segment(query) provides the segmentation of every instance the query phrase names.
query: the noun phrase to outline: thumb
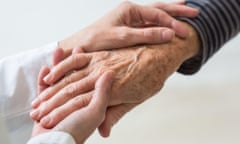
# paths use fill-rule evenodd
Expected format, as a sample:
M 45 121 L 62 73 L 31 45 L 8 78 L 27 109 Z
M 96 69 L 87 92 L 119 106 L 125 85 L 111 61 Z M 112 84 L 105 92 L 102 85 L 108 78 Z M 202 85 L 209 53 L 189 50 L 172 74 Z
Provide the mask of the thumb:
M 110 96 L 109 92 L 110 92 L 114 74 L 113 73 L 112 71 L 108 72 L 105 72 L 98 80 L 95 86 L 95 91 L 92 99 L 88 106 L 86 108 L 80 109 L 71 114 L 58 124 L 54 129 L 55 130 L 60 131 L 64 131 L 70 133 L 75 139 L 77 143 L 83 143 L 91 134 L 101 123 L 103 121 Z
M 95 85 L 95 91 L 93 97 L 93 98 L 90 103 L 88 107 L 89 108 L 93 108 L 93 112 L 94 111 L 97 113 L 105 113 L 107 107 L 111 96 L 111 90 L 113 81 L 114 73 L 113 71 L 108 71 L 102 74 L 102 75 L 97 81 Z
M 98 128 L 99 132 L 102 137 L 108 137 L 110 134 L 112 126 L 118 122 L 124 115 L 136 106 L 136 104 L 120 104 L 122 105 L 114 106 L 107 109 L 109 110 L 107 110 L 105 119 L 102 123 Z

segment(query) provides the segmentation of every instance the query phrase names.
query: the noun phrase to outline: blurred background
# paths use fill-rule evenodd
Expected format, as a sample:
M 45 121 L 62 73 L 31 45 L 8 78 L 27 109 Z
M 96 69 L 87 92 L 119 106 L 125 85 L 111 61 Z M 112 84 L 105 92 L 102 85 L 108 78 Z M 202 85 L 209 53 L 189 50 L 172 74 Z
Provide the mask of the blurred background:
M 132 111 L 127 115 L 114 127 L 110 138 L 104 139 L 99 136 L 97 132 L 89 139 L 87 143 L 118 144 L 126 143 L 133 144 L 159 143 L 170 144 L 224 144 L 228 143 L 235 144 L 240 144 L 240 75 L 240 51 L 239 47 L 240 41 L 240 37 L 238 36 L 225 46 L 203 67 L 201 71 L 192 76 L 184 76 L 176 73 L 167 81 L 162 91 L 154 97 Z M 106 0 L 102 1 L 96 0 L 50 0 L 43 0 L 39 1 L 27 0 L 7 0 L 9 1 L 0 0 L 0 58 L 31 49 L 43 46 L 49 43 L 60 40 L 93 22 L 105 13 L 121 2 L 121 0 Z M 14 130 L 10 128 L 12 141 L 17 144 L 26 142 L 30 134 L 32 124 L 24 124 L 20 125 L 16 123 L 18 129 Z M 157 0 L 131 0 L 140 4 L 150 3 Z M 165 2 L 172 2 L 169 0 L 165 0 Z

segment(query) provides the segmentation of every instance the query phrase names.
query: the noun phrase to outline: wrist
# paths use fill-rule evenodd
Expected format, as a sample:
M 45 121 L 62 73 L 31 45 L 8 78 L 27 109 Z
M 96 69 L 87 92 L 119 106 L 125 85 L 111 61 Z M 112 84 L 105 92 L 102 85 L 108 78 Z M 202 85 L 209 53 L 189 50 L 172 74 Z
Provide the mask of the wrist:
M 162 44 L 163 45 L 158 45 L 146 46 L 151 49 L 152 53 L 151 55 L 152 55 L 156 62 L 155 63 L 161 64 L 163 65 L 164 64 L 165 70 L 166 78 L 171 74 L 177 70 L 178 70 L 181 65 L 187 60 L 198 55 L 200 52 L 200 40 L 198 34 L 194 28 L 190 25 L 186 23 L 183 23 L 186 27 L 188 31 L 188 36 L 184 39 L 182 39 L 177 37 L 173 39 L 170 43 Z
M 202 64 L 202 48 L 200 36 L 193 26 L 187 23 L 184 24 L 188 27 L 189 36 L 184 40 L 183 46 L 181 48 L 183 52 L 182 51 L 183 59 L 183 60 L 180 67 L 179 66 L 178 72 L 188 75 L 196 73 L 200 68 Z
M 197 32 L 194 27 L 191 27 L 193 26 L 187 23 L 183 22 L 186 26 L 188 30 L 189 34 L 188 32 L 188 37 L 183 41 L 185 41 L 185 45 L 184 47 L 186 51 L 185 54 L 186 54 L 185 56 L 185 60 L 189 59 L 198 55 L 201 53 L 200 44 L 200 38 Z

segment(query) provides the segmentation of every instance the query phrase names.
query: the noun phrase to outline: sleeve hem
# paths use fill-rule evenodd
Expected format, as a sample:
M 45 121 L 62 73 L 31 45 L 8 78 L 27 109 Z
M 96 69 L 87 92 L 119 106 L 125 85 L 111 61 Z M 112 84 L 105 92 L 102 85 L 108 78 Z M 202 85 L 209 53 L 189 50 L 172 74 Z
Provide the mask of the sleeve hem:
M 70 134 L 63 132 L 57 131 L 53 131 L 55 132 L 48 132 L 37 136 L 32 138 L 32 139 L 29 140 L 27 144 L 43 144 L 41 143 L 48 144 L 76 144 L 76 143 L 74 139 Z

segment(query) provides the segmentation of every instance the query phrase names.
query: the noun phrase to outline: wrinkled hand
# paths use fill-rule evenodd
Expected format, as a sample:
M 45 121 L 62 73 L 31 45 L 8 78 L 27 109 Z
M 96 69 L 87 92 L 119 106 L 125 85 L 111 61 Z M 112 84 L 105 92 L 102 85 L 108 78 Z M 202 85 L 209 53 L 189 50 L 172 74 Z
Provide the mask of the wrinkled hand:
M 87 92 L 91 90 L 94 86 L 94 84 L 103 71 L 110 70 L 115 71 L 116 75 L 112 89 L 113 93 L 109 105 L 110 106 L 107 111 L 105 120 L 99 128 L 100 132 L 103 136 L 108 136 L 110 132 L 112 125 L 116 123 L 122 116 L 136 106 L 155 94 L 162 88 L 164 83 L 169 76 L 178 69 L 181 64 L 187 59 L 197 54 L 199 50 L 199 40 L 196 32 L 190 25 L 186 25 L 190 34 L 186 40 L 176 38 L 169 44 L 146 46 L 141 46 L 111 51 L 106 51 L 100 52 L 75 54 L 63 61 L 53 68 L 48 76 L 48 83 L 54 83 L 61 79 L 58 83 L 49 87 L 34 101 L 33 105 L 38 116 L 32 116 L 33 119 L 40 120 L 40 123 L 45 127 L 52 127 L 62 120 L 65 116 L 83 106 L 79 105 L 79 107 L 74 107 L 70 104 L 64 104 L 77 95 L 85 93 L 81 100 L 81 104 L 84 105 L 90 101 L 90 96 Z M 50 118 L 50 122 L 45 120 Z M 72 73 L 68 73 L 74 70 L 76 70 Z
M 173 38 L 175 34 L 180 37 L 185 38 L 188 34 L 188 32 L 184 26 L 177 20 L 173 16 L 195 17 L 198 13 L 198 10 L 191 8 L 179 3 L 173 3 L 169 4 L 161 3 L 156 3 L 149 5 L 144 6 L 136 4 L 129 2 L 124 2 L 91 25 L 78 32 L 74 34 L 68 38 L 59 42 L 59 47 L 64 49 L 67 54 L 72 52 L 73 49 L 80 51 L 90 52 L 95 51 L 119 48 L 141 44 L 157 44 L 164 43 L 169 41 Z
M 32 136 L 36 136 L 43 133 L 51 131 L 62 131 L 68 133 L 73 136 L 76 141 L 76 143 L 81 144 L 85 143 L 84 142 L 102 122 L 104 120 L 106 111 L 111 93 L 111 89 L 113 78 L 113 72 L 105 72 L 97 81 L 93 95 L 93 97 L 89 104 L 81 109 L 77 110 L 74 112 L 68 115 L 64 120 L 57 124 L 54 128 L 50 129 L 47 129 L 41 126 L 41 124 L 37 123 L 35 124 L 33 129 Z M 39 83 L 39 93 L 41 93 L 46 88 L 47 88 L 44 82 L 43 81 L 43 77 L 47 74 L 49 73 L 49 69 L 46 67 L 41 70 L 41 73 L 38 81 Z M 74 98 L 70 101 L 73 108 L 74 106 L 78 107 L 78 100 L 80 96 Z

